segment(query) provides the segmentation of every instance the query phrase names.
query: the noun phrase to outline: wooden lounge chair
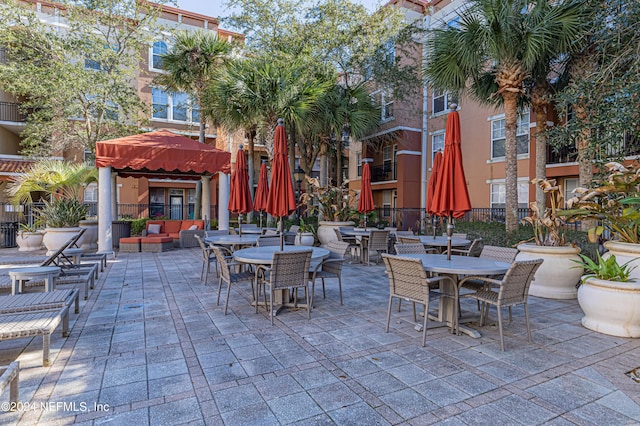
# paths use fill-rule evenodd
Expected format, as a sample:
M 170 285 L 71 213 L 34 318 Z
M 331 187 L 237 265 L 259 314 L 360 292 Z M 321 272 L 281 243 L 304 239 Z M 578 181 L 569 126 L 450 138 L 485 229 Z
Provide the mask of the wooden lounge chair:
M 10 402 L 9 410 L 13 411 L 17 409 L 17 405 L 19 401 L 19 372 L 20 368 L 17 360 L 5 366 L 0 366 L 0 395 L 9 385 L 10 389 L 9 403 Z
M 0 341 L 27 337 L 42 336 L 43 340 L 43 366 L 50 366 L 49 354 L 50 350 L 50 336 L 62 322 L 62 336 L 65 337 L 69 336 L 68 305 L 58 309 L 6 314 L 0 314 Z
M 54 309 L 58 309 L 66 306 L 70 308 L 75 302 L 75 314 L 79 313 L 79 293 L 77 289 L 72 289 L 68 290 L 59 290 L 51 292 L 43 292 L 9 295 L 0 297 L 0 314 L 27 312 Z

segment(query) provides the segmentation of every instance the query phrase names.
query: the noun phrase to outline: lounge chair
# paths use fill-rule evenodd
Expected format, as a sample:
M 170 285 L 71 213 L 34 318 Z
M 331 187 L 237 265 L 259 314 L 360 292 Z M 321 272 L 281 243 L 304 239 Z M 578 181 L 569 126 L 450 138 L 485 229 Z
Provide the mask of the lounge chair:
M 8 385 L 10 388 L 10 394 L 9 401 L 10 403 L 9 410 L 13 411 L 17 409 L 17 405 L 19 401 L 19 361 L 15 361 L 5 366 L 0 366 L 0 395 Z
M 49 292 L 41 292 L 2 296 L 0 298 L 0 314 L 5 314 L 45 310 L 61 308 L 65 306 L 70 307 L 75 301 L 75 314 L 79 313 L 79 294 L 77 289 L 71 289 L 69 290 L 61 290 Z

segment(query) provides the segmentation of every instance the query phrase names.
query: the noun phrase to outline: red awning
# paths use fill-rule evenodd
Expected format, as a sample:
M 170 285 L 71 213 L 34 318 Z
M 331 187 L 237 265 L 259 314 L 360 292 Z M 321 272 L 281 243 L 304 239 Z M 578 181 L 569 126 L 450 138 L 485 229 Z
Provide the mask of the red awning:
M 230 173 L 230 153 L 221 150 L 167 130 L 162 130 L 99 142 L 96 145 L 96 167 L 111 167 L 122 176 L 170 177 L 188 179 L 199 179 L 199 175 L 206 174 L 213 174 L 221 171 L 225 173 Z

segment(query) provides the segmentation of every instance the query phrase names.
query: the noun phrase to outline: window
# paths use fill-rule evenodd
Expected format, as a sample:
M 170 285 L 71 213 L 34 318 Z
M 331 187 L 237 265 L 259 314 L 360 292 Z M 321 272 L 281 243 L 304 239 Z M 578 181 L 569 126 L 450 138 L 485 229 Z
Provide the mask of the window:
M 394 114 L 393 107 L 394 102 L 391 94 L 387 92 L 383 91 L 378 91 L 373 93 L 374 99 L 374 103 L 380 106 L 381 110 L 381 121 L 383 122 L 390 121 L 394 119 L 393 114 Z
M 384 48 L 385 52 L 384 51 L 385 58 L 384 58 L 386 63 L 391 66 L 395 63 L 395 40 L 391 40 L 386 43 Z
M 570 199 L 574 197 L 573 191 L 579 186 L 579 179 L 575 178 L 566 178 L 564 181 L 564 188 L 565 208 L 567 207 L 566 202 Z
M 85 69 L 92 69 L 97 71 L 101 71 L 102 67 L 100 63 L 99 62 L 92 59 L 85 58 L 84 65 Z
M 165 120 L 186 122 L 199 123 L 200 119 L 200 111 L 196 103 L 185 93 L 168 93 L 158 88 L 152 88 L 152 118 Z
M 504 208 L 506 201 L 506 183 L 492 183 L 491 186 L 491 208 Z M 529 200 L 529 182 L 518 182 L 518 208 L 527 208 Z
M 442 113 L 448 111 L 449 105 L 451 103 L 457 103 L 457 95 L 451 94 L 445 91 L 433 88 L 432 107 L 432 114 L 434 115 Z
M 360 152 L 356 153 L 357 174 L 357 177 L 361 177 L 362 175 L 362 154 L 363 153 Z
M 444 132 L 432 135 L 432 163 L 435 156 L 436 152 L 445 150 L 444 149 L 444 142 L 445 134 Z
M 83 154 L 84 159 L 83 157 L 85 163 L 95 163 L 95 154 L 93 154 L 91 150 L 87 148 L 85 148 Z
M 382 194 L 383 199 L 382 206 L 383 210 L 382 215 L 384 217 L 390 217 L 391 215 L 391 207 L 392 191 L 390 190 L 384 190 Z
M 383 170 L 384 180 L 390 180 L 396 178 L 395 174 L 395 170 L 397 151 L 397 145 L 388 145 L 383 148 Z
M 460 17 L 458 16 L 452 19 L 447 22 L 447 27 L 457 29 L 461 28 L 460 27 Z
M 168 49 L 167 44 L 163 41 L 156 41 L 152 47 L 152 59 L 150 64 L 152 69 L 160 70 L 164 69 L 163 67 L 161 55 L 168 53 Z
M 505 157 L 505 118 L 497 119 L 491 121 L 492 158 L 501 158 Z M 516 141 L 517 147 L 517 154 L 529 154 L 529 113 L 528 111 L 518 116 Z
M 98 201 L 98 188 L 96 183 L 95 182 L 86 186 L 85 190 L 84 191 L 84 202 L 87 203 L 97 203 Z
M 149 188 L 149 210 L 150 218 L 159 217 L 165 215 L 165 192 L 164 188 Z

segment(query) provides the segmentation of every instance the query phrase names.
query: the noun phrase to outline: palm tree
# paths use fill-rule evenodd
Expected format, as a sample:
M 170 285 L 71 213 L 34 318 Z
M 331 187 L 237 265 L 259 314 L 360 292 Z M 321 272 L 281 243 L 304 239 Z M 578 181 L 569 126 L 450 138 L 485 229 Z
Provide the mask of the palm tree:
M 471 0 L 469 8 L 461 12 L 460 27 L 435 30 L 428 44 L 429 52 L 424 74 L 435 88 L 452 91 L 465 91 L 482 103 L 501 103 L 505 111 L 505 134 L 506 229 L 513 232 L 518 226 L 517 160 L 516 139 L 518 104 L 524 93 L 523 82 L 531 77 L 534 66 L 551 51 L 567 51 L 580 33 L 584 9 L 582 1 L 536 2 L 532 3 L 527 0 Z

